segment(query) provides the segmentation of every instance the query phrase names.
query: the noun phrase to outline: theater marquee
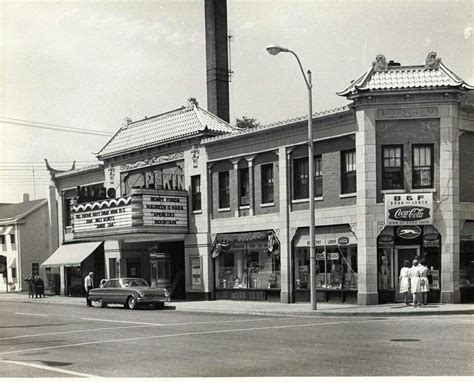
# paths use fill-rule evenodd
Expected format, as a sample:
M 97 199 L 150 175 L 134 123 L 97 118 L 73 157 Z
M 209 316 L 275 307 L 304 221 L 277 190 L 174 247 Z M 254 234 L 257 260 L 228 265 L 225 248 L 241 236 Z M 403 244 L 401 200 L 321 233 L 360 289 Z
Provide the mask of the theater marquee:
M 412 225 L 426 225 L 433 224 L 433 200 L 432 193 L 404 193 L 402 194 L 385 194 L 385 222 L 387 226 Z

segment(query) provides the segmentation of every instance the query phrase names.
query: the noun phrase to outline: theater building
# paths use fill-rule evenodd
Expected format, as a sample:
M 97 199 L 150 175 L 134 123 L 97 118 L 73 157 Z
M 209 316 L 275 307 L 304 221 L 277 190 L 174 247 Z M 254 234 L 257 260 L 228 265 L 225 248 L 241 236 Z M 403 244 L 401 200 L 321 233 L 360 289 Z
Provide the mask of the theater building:
M 80 243 L 95 243 L 96 268 L 104 277 L 137 276 L 170 288 L 175 298 L 272 300 L 287 303 L 310 301 L 308 177 L 313 176 L 315 181 L 316 286 L 319 301 L 350 302 L 366 305 L 398 301 L 398 275 L 404 261 L 420 256 L 429 263 L 430 302 L 472 301 L 474 280 L 474 96 L 471 88 L 430 53 L 424 65 L 402 66 L 379 55 L 370 69 L 338 94 L 350 101 L 350 105 L 313 115 L 315 175 L 308 174 L 307 136 L 307 116 L 247 129 L 235 129 L 192 102 L 187 107 L 135 122 L 127 121 L 98 154 L 101 164 L 92 169 L 76 170 L 54 174 L 55 192 L 58 199 L 59 239 L 63 246 Z M 87 187 L 99 187 L 100 191 L 88 191 Z

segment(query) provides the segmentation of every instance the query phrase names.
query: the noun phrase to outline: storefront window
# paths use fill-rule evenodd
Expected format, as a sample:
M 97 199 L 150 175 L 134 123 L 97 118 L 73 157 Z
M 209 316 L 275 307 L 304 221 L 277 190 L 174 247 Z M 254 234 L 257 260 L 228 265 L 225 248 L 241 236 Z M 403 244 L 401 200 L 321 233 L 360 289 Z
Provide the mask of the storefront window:
M 460 263 L 460 286 L 465 287 L 474 286 L 474 240 L 466 240 L 468 241 L 461 240 Z
M 232 246 L 232 251 L 223 251 L 221 255 L 215 259 L 216 275 L 216 288 L 227 289 L 227 288 L 244 289 L 269 289 L 281 287 L 280 270 L 280 262 L 278 257 L 274 255 L 268 255 L 268 251 L 266 247 L 266 243 L 237 243 Z
M 316 288 L 321 289 L 332 289 L 357 290 L 357 245 L 349 246 L 334 246 L 316 247 Z M 309 247 L 297 247 L 295 251 L 295 289 L 309 289 L 310 275 L 309 263 Z

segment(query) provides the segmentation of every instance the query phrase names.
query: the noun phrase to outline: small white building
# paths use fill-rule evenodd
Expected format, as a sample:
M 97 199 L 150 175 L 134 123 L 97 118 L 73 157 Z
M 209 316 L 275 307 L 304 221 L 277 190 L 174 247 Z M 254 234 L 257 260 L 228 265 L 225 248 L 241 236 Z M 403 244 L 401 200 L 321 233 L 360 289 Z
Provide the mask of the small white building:
M 6 270 L 0 270 L 0 292 L 7 292 L 26 290 L 29 288 L 24 278 L 38 275 L 47 282 L 45 271 L 40 268 L 41 263 L 45 261 L 51 253 L 49 245 L 49 226 L 48 205 L 46 199 L 42 199 L 30 201 L 28 194 L 24 194 L 24 201 L 21 203 L 0 205 L 0 256 L 6 257 Z

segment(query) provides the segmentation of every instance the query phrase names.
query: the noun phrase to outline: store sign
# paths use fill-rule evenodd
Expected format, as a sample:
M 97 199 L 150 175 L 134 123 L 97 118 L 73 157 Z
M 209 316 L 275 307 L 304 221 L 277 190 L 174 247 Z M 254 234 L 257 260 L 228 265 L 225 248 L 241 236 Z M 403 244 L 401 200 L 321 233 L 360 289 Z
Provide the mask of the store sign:
M 339 237 L 338 240 L 338 245 L 343 246 L 348 245 L 350 241 L 348 237 Z
M 394 237 L 391 235 L 380 235 L 378 239 L 378 248 L 389 248 L 393 247 L 394 243 Z
M 132 225 L 131 204 L 131 198 L 128 197 L 88 203 L 72 206 L 73 220 L 73 232 L 78 233 L 111 228 L 130 226 Z
M 187 200 L 186 196 L 166 195 L 143 195 L 143 226 L 168 227 L 170 226 L 175 227 L 180 227 L 187 228 Z
M 397 230 L 397 234 L 400 238 L 407 239 L 413 239 L 418 237 L 421 233 L 421 228 L 418 226 L 400 226 Z
M 436 248 L 440 247 L 440 238 L 439 234 L 433 233 L 428 233 L 430 234 L 425 234 L 423 237 L 423 247 L 428 248 Z
M 432 193 L 406 193 L 402 194 L 385 194 L 385 207 L 386 225 L 393 226 L 404 225 L 408 224 L 415 225 L 427 225 L 433 223 L 432 211 L 433 209 L 433 202 Z

